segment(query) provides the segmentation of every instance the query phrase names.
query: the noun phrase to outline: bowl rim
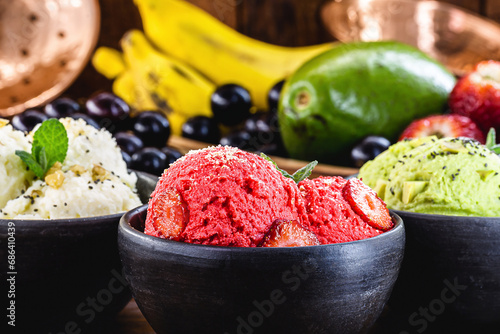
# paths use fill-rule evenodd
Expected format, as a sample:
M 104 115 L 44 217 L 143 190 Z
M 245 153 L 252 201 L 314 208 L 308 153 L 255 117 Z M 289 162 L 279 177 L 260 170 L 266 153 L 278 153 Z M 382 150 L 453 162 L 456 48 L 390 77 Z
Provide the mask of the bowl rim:
M 147 210 L 148 204 L 144 204 L 125 213 L 121 218 L 118 226 L 119 232 L 126 234 L 128 238 L 133 239 L 137 242 L 146 243 L 153 243 L 163 248 L 168 246 L 179 247 L 187 247 L 200 250 L 206 249 L 211 251 L 218 250 L 222 252 L 226 251 L 237 252 L 245 252 L 249 250 L 253 252 L 276 252 L 284 250 L 303 250 L 320 249 L 328 247 L 340 247 L 348 245 L 354 245 L 374 242 L 400 234 L 405 234 L 405 229 L 403 219 L 397 213 L 391 212 L 391 217 L 395 223 L 392 229 L 376 236 L 364 239 L 346 242 L 308 246 L 282 247 L 246 247 L 224 246 L 197 244 L 170 240 L 148 235 L 132 227 L 128 222 L 132 216 L 142 213 Z
M 93 216 L 74 218 L 45 219 L 32 219 L 0 218 L 0 226 L 5 225 L 7 227 L 10 222 L 14 223 L 16 228 L 26 228 L 31 227 L 36 228 L 44 227 L 42 228 L 61 226 L 59 225 L 71 226 L 78 225 L 87 226 L 94 223 L 111 222 L 117 221 L 120 217 L 124 215 L 127 211 L 117 213 L 99 216 Z M 135 173 L 138 178 L 141 177 L 152 180 L 157 179 L 157 176 L 149 173 L 135 170 L 128 169 L 129 173 Z
M 495 218 L 500 219 L 500 216 L 475 216 L 453 215 L 438 214 L 424 213 L 393 209 L 389 210 L 401 217 L 402 215 L 411 217 L 412 218 L 423 218 L 421 217 L 429 218 L 433 218 L 437 220 L 451 219 L 456 220 L 454 223 L 470 223 L 476 221 L 485 222 Z

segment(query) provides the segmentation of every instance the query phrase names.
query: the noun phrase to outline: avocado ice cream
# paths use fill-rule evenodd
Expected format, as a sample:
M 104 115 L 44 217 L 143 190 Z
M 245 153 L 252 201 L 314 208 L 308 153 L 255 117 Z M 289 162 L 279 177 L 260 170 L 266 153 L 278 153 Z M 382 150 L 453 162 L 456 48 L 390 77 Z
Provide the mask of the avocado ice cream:
M 401 141 L 393 145 L 387 150 L 361 167 L 359 177 L 366 184 L 374 189 L 380 198 L 384 200 L 389 208 L 398 210 L 432 214 L 467 216 L 500 216 L 500 157 L 476 141 L 466 138 L 439 138 L 432 136 L 428 137 Z
M 33 173 L 27 170 L 26 166 L 15 153 L 16 149 L 30 152 L 33 135 L 38 127 L 26 136 L 21 132 L 12 129 L 4 130 L 0 129 L 0 142 L 5 141 L 10 138 L 14 138 L 23 145 L 12 146 L 7 153 L 2 154 L 2 148 L 0 144 L 0 159 L 4 160 L 0 167 L 0 172 L 4 169 L 10 174 L 17 175 L 27 181 L 17 181 L 11 192 L 15 196 L 9 196 L 0 206 L 1 218 L 28 219 L 52 219 L 75 218 L 113 214 L 126 211 L 141 205 L 139 198 L 135 191 L 137 178 L 135 174 L 129 173 L 116 142 L 108 131 L 95 129 L 84 121 L 66 118 L 60 120 L 66 130 L 68 138 L 68 151 L 63 163 L 57 163 L 48 171 L 43 180 L 35 177 Z

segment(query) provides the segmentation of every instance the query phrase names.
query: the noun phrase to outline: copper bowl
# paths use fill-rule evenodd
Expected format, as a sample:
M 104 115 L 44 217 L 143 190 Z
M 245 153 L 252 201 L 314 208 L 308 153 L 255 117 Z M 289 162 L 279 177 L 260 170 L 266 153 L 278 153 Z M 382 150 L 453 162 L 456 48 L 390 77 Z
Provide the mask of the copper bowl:
M 483 17 L 446 3 L 435 1 L 394 0 L 337 0 L 326 3 L 321 10 L 322 21 L 331 34 L 342 42 L 361 41 L 395 40 L 409 44 L 417 48 L 446 65 L 455 74 L 461 75 L 471 70 L 474 65 L 480 61 L 489 59 L 500 60 L 500 44 L 497 39 L 500 34 L 500 25 Z
M 74 81 L 86 65 L 97 42 L 100 24 L 100 12 L 97 0 L 15 0 L 15 1 L 0 1 L 0 81 L 0 117 L 10 116 L 44 103 L 56 97 Z

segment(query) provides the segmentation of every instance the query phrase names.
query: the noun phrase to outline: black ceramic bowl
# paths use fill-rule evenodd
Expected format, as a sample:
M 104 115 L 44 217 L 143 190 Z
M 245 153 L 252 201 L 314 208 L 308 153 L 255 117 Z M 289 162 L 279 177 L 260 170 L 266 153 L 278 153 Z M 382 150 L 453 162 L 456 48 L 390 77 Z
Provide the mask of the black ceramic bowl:
M 98 333 L 107 321 L 119 312 L 131 298 L 130 291 L 123 276 L 117 248 L 117 229 L 121 213 L 107 216 L 73 219 L 41 220 L 0 220 L 0 279 L 2 308 L 2 328 L 8 328 L 8 333 Z M 142 201 L 146 203 L 158 179 L 148 174 L 137 172 L 138 178 L 137 188 Z M 14 319 L 15 328 L 7 323 Z
M 129 211 L 121 218 L 118 235 L 118 243 L 125 274 L 140 310 L 157 333 L 204 333 L 233 334 L 246 333 L 299 334 L 328 333 L 361 333 L 367 331 L 380 315 L 397 277 L 404 250 L 404 227 L 398 215 L 391 215 L 396 224 L 394 229 L 379 236 L 359 241 L 338 244 L 304 247 L 278 248 L 238 248 L 198 245 L 166 240 L 143 234 L 147 205 Z
M 394 210 L 405 221 L 406 235 L 406 245 L 405 254 L 400 274 L 390 301 L 391 308 L 399 313 L 399 327 L 395 333 L 399 333 L 403 330 L 407 333 L 469 333 L 500 333 L 500 217 L 461 217 L 414 213 Z

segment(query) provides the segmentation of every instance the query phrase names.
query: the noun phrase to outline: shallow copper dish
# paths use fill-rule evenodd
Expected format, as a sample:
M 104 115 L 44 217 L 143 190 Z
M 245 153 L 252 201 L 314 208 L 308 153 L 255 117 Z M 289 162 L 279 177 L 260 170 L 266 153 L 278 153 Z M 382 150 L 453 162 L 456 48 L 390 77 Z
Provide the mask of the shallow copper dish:
M 98 39 L 100 23 L 100 14 L 98 0 L 0 0 L 0 116 L 11 116 L 24 110 L 44 103 L 56 97 L 74 81 L 86 65 Z
M 498 37 L 500 33 L 500 25 L 482 17 L 446 3 L 435 1 L 394 0 L 336 0 L 326 3 L 321 10 L 322 20 L 331 34 L 342 42 L 358 41 L 397 40 L 414 46 L 443 63 L 451 70 L 458 75 L 468 72 L 478 61 L 490 59 L 500 60 L 500 45 Z

